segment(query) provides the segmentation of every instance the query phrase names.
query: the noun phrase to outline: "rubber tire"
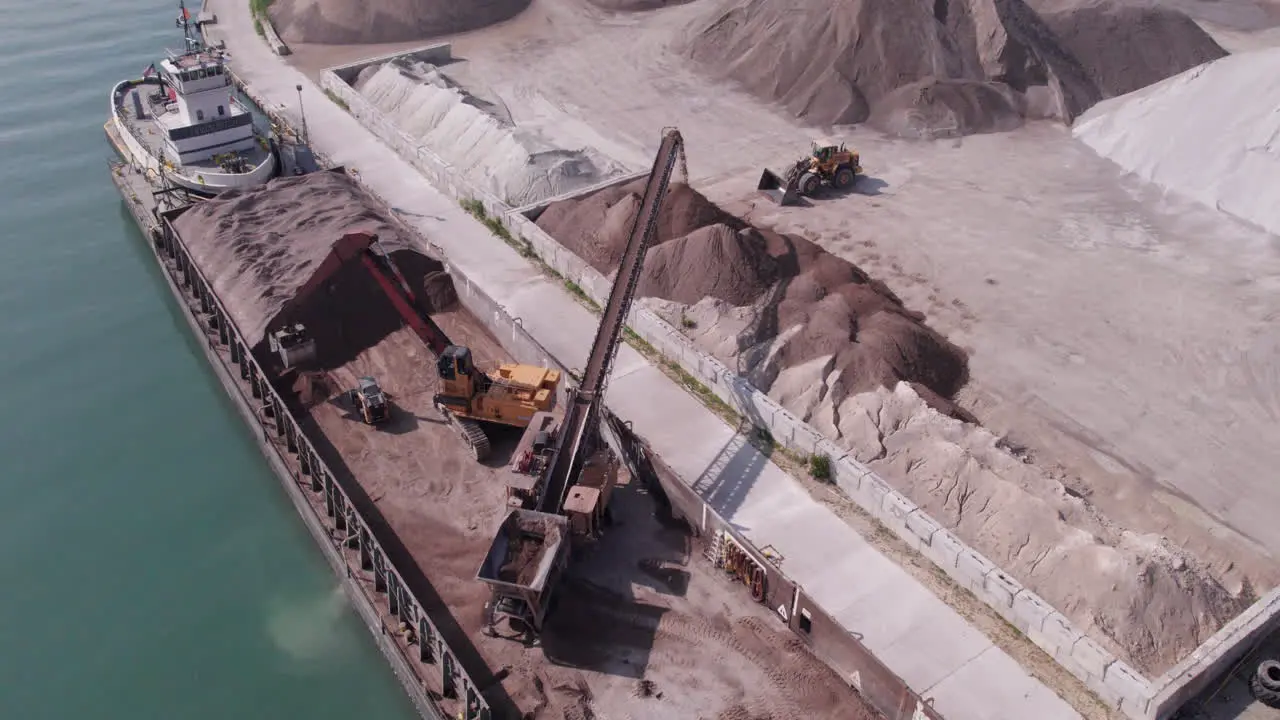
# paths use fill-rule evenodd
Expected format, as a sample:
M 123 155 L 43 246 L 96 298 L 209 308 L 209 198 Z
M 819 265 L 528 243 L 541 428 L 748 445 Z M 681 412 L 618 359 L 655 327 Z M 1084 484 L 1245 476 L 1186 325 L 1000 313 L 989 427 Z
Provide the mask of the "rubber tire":
M 1272 659 L 1268 659 L 1260 662 L 1255 672 L 1255 677 L 1260 685 L 1265 688 L 1274 692 L 1280 692 L 1280 661 Z
M 815 173 L 804 173 L 799 180 L 799 190 L 802 195 L 807 196 L 813 196 L 817 192 L 821 185 L 821 180 Z
M 1265 686 L 1263 669 L 1261 666 L 1258 671 L 1251 677 L 1249 685 L 1252 696 L 1261 703 L 1269 707 L 1276 708 L 1280 708 L 1280 690 L 1272 689 Z
M 835 172 L 833 184 L 836 188 L 842 190 L 851 187 L 854 183 L 856 178 L 853 170 L 847 167 L 842 167 Z

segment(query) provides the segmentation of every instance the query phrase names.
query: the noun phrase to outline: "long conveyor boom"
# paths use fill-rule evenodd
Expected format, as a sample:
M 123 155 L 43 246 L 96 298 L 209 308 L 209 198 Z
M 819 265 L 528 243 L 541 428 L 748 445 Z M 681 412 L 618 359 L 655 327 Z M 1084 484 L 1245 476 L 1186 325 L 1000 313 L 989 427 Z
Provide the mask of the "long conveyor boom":
M 619 268 L 601 318 L 580 385 L 572 397 L 558 436 L 558 450 L 541 498 L 540 506 L 543 512 L 558 513 L 563 505 L 566 493 L 596 439 L 594 430 L 598 422 L 599 410 L 621 336 L 634 296 L 647 250 L 655 234 L 661 206 L 677 161 L 683 154 L 683 138 L 677 129 L 667 128 L 664 135 L 646 186 L 639 210 L 633 223 Z

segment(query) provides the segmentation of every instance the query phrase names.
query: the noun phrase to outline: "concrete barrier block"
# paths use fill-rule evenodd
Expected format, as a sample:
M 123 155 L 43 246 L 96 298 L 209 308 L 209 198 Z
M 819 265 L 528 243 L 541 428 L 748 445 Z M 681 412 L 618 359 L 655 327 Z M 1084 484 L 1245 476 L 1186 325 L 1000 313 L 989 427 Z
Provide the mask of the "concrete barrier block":
M 963 586 L 979 595 L 983 594 L 986 575 L 996 570 L 995 566 L 984 557 L 967 548 L 958 555 L 956 567 L 953 577 Z
M 1131 713 L 1138 714 L 1145 712 L 1154 694 L 1150 683 L 1141 675 L 1126 664 L 1115 660 L 1107 669 L 1103 677 L 1103 685 L 1113 691 L 1120 699 L 1119 707 Z
M 851 496 L 857 493 L 862 479 L 870 471 L 860 464 L 843 461 L 833 461 L 832 466 L 835 483 L 845 494 Z
M 1060 655 L 1065 655 L 1069 657 L 1071 648 L 1081 636 L 1069 620 L 1056 611 L 1051 611 L 1043 620 L 1041 630 L 1037 631 L 1032 629 L 1027 631 L 1028 637 L 1049 654 L 1056 658 Z
M 996 568 L 985 577 L 982 595 L 985 601 L 1012 622 L 1013 616 L 1013 598 L 1022 590 L 1022 586 L 1000 569 Z
M 920 510 L 908 515 L 906 521 L 907 528 L 918 540 L 921 548 L 931 545 L 935 535 L 942 530 L 941 526 L 929 516 Z
M 1052 607 L 1036 594 L 1026 589 L 1023 589 L 1014 596 L 1012 604 L 1013 616 L 1013 623 L 1022 633 L 1043 632 L 1044 622 L 1047 617 L 1054 612 Z
M 1098 644 L 1088 637 L 1081 637 L 1074 645 L 1071 651 L 1071 656 L 1092 675 L 1098 678 L 1104 678 L 1107 668 L 1115 662 L 1115 658 Z
M 951 575 L 956 571 L 959 556 L 965 551 L 966 547 L 956 536 L 944 528 L 941 528 L 932 534 L 931 540 L 928 546 L 922 546 L 921 552 L 938 566 Z
M 890 491 L 885 495 L 882 506 L 885 511 L 887 520 L 898 524 L 905 528 L 907 521 L 907 516 L 919 508 L 914 503 L 896 491 Z
M 860 506 L 878 520 L 883 521 L 883 505 L 885 496 L 891 491 L 884 481 L 874 474 L 868 474 L 862 477 L 857 493 L 852 497 Z

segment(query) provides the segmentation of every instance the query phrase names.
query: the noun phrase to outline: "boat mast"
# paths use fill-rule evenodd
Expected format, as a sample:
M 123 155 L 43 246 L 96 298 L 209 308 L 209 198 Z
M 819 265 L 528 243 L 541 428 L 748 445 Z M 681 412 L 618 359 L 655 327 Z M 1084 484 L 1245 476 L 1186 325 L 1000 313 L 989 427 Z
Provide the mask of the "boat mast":
M 185 48 L 185 53 L 193 53 L 199 51 L 202 45 L 201 41 L 192 35 L 189 11 L 185 8 L 185 4 L 184 0 L 179 0 L 179 14 L 176 20 L 175 24 L 183 29 Z

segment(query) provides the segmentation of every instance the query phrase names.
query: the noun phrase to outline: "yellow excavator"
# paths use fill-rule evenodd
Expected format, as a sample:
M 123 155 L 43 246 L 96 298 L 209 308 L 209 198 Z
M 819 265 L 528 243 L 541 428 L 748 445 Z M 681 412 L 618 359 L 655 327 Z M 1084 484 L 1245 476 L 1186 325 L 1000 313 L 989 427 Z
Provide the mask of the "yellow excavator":
M 764 196 L 781 205 L 786 206 L 798 204 L 801 196 L 812 197 L 825 185 L 841 190 L 851 188 L 862 171 L 859 152 L 849 149 L 842 143 L 826 140 L 814 142 L 811 154 L 797 161 L 781 176 L 768 169 L 764 169 L 757 188 Z
M 503 364 L 490 374 L 476 367 L 469 348 L 454 345 L 443 331 L 421 308 L 403 275 L 379 243 L 375 234 L 361 231 L 346 234 L 339 239 L 306 284 L 297 291 L 292 302 L 296 304 L 326 285 L 333 276 L 349 262 L 359 261 L 376 282 L 405 322 L 436 357 L 437 374 L 441 382 L 440 391 L 434 398 L 435 405 L 453 425 L 478 461 L 487 458 L 491 445 L 480 423 L 487 422 L 527 428 L 536 412 L 550 410 L 554 404 L 561 376 L 558 370 L 526 365 Z
M 434 397 L 435 405 L 454 425 L 477 460 L 483 460 L 489 454 L 489 441 L 479 423 L 484 422 L 527 428 L 536 413 L 551 410 L 562 375 L 559 370 L 528 365 L 502 364 L 493 372 L 487 373 L 476 367 L 469 348 L 449 344 L 437 358 L 437 371 L 442 390 Z

